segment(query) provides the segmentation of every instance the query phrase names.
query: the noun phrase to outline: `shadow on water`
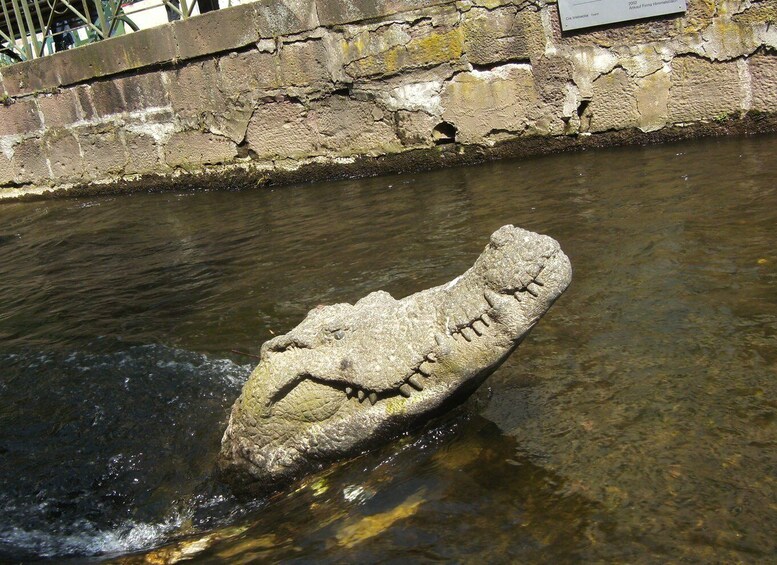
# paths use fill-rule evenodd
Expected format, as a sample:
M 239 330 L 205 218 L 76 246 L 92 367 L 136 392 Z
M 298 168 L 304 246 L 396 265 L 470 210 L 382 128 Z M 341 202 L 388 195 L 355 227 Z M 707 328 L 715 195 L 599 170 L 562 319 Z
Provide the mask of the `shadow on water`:
M 563 479 L 516 455 L 516 440 L 502 434 L 492 422 L 460 410 L 418 434 L 387 448 L 366 455 L 309 480 L 295 492 L 277 497 L 259 512 L 249 517 L 241 527 L 177 542 L 156 551 L 153 557 L 167 562 L 193 552 L 203 562 L 283 561 L 293 563 L 391 562 L 468 560 L 477 561 L 571 557 L 585 540 L 596 505 L 579 494 L 563 492 Z M 148 555 L 120 559 L 120 563 L 143 563 Z
M 155 194 L 77 201 L 1 205 L 0 255 L 0 560 L 169 562 L 191 557 L 203 561 L 379 562 L 420 561 L 764 561 L 775 554 L 777 535 L 777 260 L 774 231 L 777 220 L 777 138 L 772 136 L 580 153 L 427 173 L 242 193 Z M 508 222 L 551 235 L 560 241 L 575 269 L 573 284 L 515 354 L 465 407 L 388 447 L 335 467 L 270 500 L 236 501 L 211 476 L 219 441 L 231 405 L 255 360 L 232 352 L 256 353 L 263 341 L 294 326 L 317 303 L 351 302 L 380 287 L 399 297 L 450 280 L 470 266 L 493 230 Z

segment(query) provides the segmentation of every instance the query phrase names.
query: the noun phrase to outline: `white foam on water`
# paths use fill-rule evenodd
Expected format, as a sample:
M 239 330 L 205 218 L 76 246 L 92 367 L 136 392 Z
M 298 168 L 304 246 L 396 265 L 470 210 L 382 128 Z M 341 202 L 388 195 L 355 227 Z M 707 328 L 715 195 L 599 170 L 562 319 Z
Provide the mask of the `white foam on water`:
M 72 528 L 83 530 L 79 533 L 60 534 L 38 530 L 28 530 L 13 526 L 0 531 L 0 547 L 9 546 L 18 551 L 34 553 L 38 557 L 51 558 L 71 555 L 90 556 L 133 552 L 151 548 L 165 542 L 190 517 L 186 514 L 173 514 L 160 523 L 150 523 L 127 521 L 114 530 L 98 530 L 92 523 L 85 521 L 74 523 Z
M 103 386 L 85 387 L 84 398 L 71 396 L 70 389 L 55 382 L 51 394 L 54 401 L 65 403 L 82 399 L 81 412 L 88 413 L 81 424 L 88 427 L 116 425 L 116 412 L 128 405 L 142 417 L 150 417 L 148 413 L 124 399 L 113 402 L 112 391 L 133 383 L 132 392 L 149 391 L 149 402 L 179 402 L 170 413 L 174 422 L 189 426 L 187 406 L 200 406 L 200 400 L 213 408 L 238 391 L 253 369 L 253 365 L 159 344 L 129 346 L 114 352 L 81 350 L 56 354 L 36 352 L 0 355 L 0 362 L 25 364 L 25 374 L 36 367 L 57 363 L 63 373 L 91 376 L 103 372 L 115 380 L 114 384 L 107 378 L 100 381 Z M 116 555 L 152 549 L 169 541 L 178 534 L 184 522 L 189 522 L 201 506 L 220 506 L 224 499 L 195 496 L 183 510 L 178 502 L 165 513 L 146 515 L 141 519 L 126 519 L 126 514 L 80 517 L 67 510 L 67 517 L 50 520 L 48 507 L 70 499 L 60 491 L 57 481 L 46 473 L 41 473 L 42 485 L 51 487 L 51 491 L 41 490 L 40 500 L 31 504 L 21 489 L 0 498 L 0 555 L 33 556 L 44 558 L 60 558 L 70 556 Z M 119 461 L 104 458 L 123 450 L 135 455 L 139 448 L 129 438 L 119 434 L 116 445 L 97 447 L 91 456 L 104 461 L 105 469 L 98 463 L 96 470 L 88 466 L 97 460 L 73 461 L 71 465 L 80 465 L 99 482 L 112 481 L 117 489 L 127 488 L 130 495 L 135 491 L 135 484 L 153 479 L 144 475 L 153 471 L 132 460 L 132 455 Z M 83 484 L 82 502 L 87 508 L 100 507 L 101 486 L 91 491 L 88 481 Z M 176 394 L 180 390 L 189 392 L 189 396 Z M 0 392 L 4 385 L 0 380 Z

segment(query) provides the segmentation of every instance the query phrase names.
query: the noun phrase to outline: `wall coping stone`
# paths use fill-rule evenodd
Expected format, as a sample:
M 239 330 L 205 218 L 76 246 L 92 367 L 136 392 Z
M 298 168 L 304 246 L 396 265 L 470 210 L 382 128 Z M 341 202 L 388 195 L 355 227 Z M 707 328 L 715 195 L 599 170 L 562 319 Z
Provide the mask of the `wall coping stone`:
M 11 97 L 21 97 L 144 68 L 187 60 L 245 47 L 261 40 L 311 31 L 321 26 L 336 26 L 361 21 L 385 18 L 405 11 L 416 11 L 439 5 L 455 4 L 456 0 L 259 0 L 128 34 L 36 59 L 7 66 L 0 73 L 0 91 Z

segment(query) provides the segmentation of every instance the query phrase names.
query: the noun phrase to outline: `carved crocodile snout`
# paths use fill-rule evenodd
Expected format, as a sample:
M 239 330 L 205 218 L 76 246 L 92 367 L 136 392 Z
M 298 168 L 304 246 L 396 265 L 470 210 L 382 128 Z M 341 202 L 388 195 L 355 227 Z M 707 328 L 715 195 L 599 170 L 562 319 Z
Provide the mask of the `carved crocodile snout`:
M 352 455 L 395 436 L 465 398 L 504 361 L 571 281 L 571 265 L 554 239 L 506 225 L 495 232 L 485 250 L 470 269 L 452 282 L 397 300 L 384 291 L 373 292 L 354 304 L 340 304 L 316 308 L 294 329 L 263 344 L 260 362 L 236 401 L 222 443 L 220 465 L 232 482 L 277 485 L 327 461 Z

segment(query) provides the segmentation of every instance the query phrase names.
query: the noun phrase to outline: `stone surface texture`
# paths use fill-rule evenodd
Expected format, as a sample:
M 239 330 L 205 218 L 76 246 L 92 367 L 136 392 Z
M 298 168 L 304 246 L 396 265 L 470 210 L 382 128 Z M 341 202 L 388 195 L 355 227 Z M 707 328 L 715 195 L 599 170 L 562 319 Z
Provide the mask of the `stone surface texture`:
M 261 0 L 0 69 L 0 75 L 0 198 L 69 190 L 104 192 L 121 183 L 135 183 L 141 189 L 144 175 L 173 187 L 181 174 L 189 175 L 187 184 L 223 171 L 267 184 L 309 177 L 309 170 L 324 178 L 435 166 L 499 156 L 521 155 L 550 149 L 663 139 L 730 131 L 735 124 L 757 123 L 759 131 L 774 131 L 777 120 L 777 2 L 773 0 L 689 0 L 686 14 L 562 34 L 556 2 L 500 0 Z
M 273 338 L 262 346 L 260 360 L 235 403 L 223 438 L 219 465 L 227 481 L 241 488 L 274 489 L 328 462 L 356 454 L 390 440 L 463 401 L 508 357 L 572 280 L 571 264 L 554 239 L 508 225 L 497 230 L 472 268 L 451 282 L 397 300 L 384 291 L 373 292 L 355 303 L 316 307 L 299 325 L 286 334 Z

